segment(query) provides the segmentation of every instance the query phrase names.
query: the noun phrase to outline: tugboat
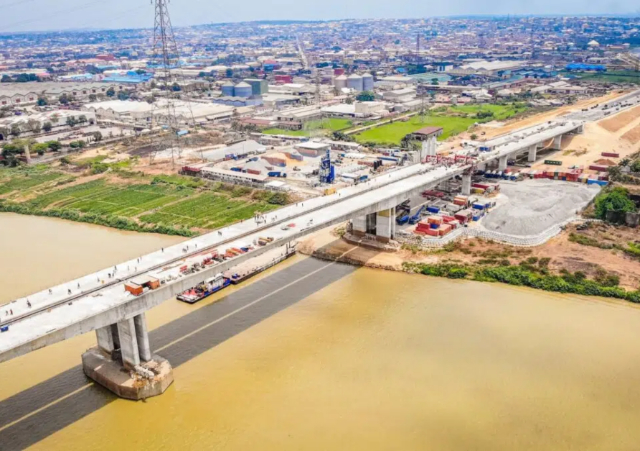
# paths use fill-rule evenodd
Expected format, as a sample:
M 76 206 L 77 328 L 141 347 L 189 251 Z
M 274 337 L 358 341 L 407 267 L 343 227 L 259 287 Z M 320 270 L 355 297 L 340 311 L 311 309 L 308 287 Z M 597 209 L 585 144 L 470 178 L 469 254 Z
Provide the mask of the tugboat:
M 177 296 L 177 300 L 191 304 L 194 304 L 206 298 L 230 285 L 230 280 L 221 274 L 217 275 L 204 281 L 193 288 L 189 289 Z

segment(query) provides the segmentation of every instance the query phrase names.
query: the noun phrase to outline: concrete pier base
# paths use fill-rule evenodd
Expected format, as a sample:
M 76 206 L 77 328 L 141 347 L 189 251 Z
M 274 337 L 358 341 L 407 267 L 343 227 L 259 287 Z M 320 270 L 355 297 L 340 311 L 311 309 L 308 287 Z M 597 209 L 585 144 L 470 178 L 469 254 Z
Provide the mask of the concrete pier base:
M 151 360 L 142 363 L 135 369 L 130 370 L 124 367 L 121 361 L 113 359 L 111 355 L 98 347 L 94 347 L 85 352 L 82 356 L 83 369 L 85 374 L 93 380 L 122 398 L 133 400 L 141 400 L 164 393 L 174 380 L 172 367 L 167 360 L 157 355 L 153 355 Z

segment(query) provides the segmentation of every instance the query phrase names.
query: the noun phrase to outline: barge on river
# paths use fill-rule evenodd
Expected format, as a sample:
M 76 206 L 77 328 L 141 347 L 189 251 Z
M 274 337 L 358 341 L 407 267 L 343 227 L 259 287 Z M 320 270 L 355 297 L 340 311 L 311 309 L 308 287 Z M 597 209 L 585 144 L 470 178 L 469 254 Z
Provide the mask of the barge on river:
M 295 246 L 288 246 L 284 254 L 277 257 L 263 265 L 255 267 L 248 271 L 243 273 L 232 273 L 229 277 L 225 277 L 223 274 L 219 274 L 178 295 L 177 300 L 191 304 L 194 304 L 208 297 L 232 284 L 236 285 L 262 272 L 295 255 L 296 251 Z

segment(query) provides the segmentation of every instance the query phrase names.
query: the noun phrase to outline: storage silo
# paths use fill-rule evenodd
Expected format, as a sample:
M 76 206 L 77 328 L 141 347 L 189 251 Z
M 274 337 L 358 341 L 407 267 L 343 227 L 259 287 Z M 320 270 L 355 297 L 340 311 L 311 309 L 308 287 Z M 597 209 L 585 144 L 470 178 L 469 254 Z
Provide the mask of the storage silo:
M 344 75 L 338 75 L 334 80 L 334 85 L 336 89 L 342 89 L 347 87 L 347 77 Z
M 374 87 L 374 79 L 372 75 L 368 73 L 367 73 L 362 76 L 363 82 L 363 90 L 366 91 L 373 91 Z
M 235 86 L 234 91 L 234 96 L 236 97 L 240 97 L 247 98 L 252 96 L 252 88 L 249 84 L 244 82 L 240 82 Z
M 363 91 L 363 80 L 361 76 L 356 74 L 353 74 L 347 78 L 347 87 L 354 90 L 359 91 Z
M 234 94 L 234 87 L 233 83 L 229 82 L 226 82 L 221 86 L 222 96 L 228 97 L 232 97 Z

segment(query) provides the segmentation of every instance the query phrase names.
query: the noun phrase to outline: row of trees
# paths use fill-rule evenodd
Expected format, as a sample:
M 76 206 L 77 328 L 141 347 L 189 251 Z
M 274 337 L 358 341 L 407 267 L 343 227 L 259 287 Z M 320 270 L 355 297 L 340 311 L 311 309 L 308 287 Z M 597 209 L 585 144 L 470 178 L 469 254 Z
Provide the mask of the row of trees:
M 29 133 L 38 134 L 42 131 L 47 133 L 51 131 L 54 125 L 49 121 L 42 123 L 40 121 L 33 119 L 26 120 L 28 121 L 13 124 L 9 127 L 0 127 L 0 134 L 6 137 L 11 136 L 17 138 L 24 133 Z M 66 120 L 66 125 L 73 127 L 77 125 L 84 125 L 89 121 L 85 115 L 81 115 L 78 117 L 69 116 Z M 52 118 L 57 124 L 58 120 L 57 115 L 53 115 Z

